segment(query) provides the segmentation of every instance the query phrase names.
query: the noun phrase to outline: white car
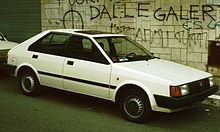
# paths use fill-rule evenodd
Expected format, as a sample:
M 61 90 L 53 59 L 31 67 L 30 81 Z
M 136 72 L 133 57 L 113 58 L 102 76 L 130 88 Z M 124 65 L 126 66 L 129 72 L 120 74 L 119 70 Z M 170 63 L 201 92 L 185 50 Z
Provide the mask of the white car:
M 143 122 L 149 120 L 153 111 L 167 112 L 169 113 L 182 110 L 191 106 L 196 102 L 202 101 L 208 96 L 216 92 L 219 88 L 215 84 L 213 76 L 206 72 L 182 65 L 154 57 L 151 53 L 140 45 L 124 35 L 103 33 L 103 32 L 84 30 L 62 29 L 45 31 L 27 40 L 9 51 L 8 56 L 8 65 L 15 67 L 15 76 L 19 78 L 20 82 L 20 86 L 23 94 L 30 96 L 37 96 L 42 90 L 43 86 L 64 90 L 96 97 L 118 103 L 123 114 L 126 119 L 133 122 Z
M 6 62 L 7 60 L 7 54 L 9 50 L 17 45 L 18 45 L 18 43 L 12 42 L 7 40 L 4 35 L 0 32 L 0 62 Z

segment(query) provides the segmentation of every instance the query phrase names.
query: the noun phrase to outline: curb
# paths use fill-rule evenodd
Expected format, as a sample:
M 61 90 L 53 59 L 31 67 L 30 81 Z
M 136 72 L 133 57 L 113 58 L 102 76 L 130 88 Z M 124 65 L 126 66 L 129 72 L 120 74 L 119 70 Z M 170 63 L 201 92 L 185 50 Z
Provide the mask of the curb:
M 211 105 L 213 106 L 220 107 L 220 96 L 218 95 L 212 95 L 210 96 L 201 103 Z

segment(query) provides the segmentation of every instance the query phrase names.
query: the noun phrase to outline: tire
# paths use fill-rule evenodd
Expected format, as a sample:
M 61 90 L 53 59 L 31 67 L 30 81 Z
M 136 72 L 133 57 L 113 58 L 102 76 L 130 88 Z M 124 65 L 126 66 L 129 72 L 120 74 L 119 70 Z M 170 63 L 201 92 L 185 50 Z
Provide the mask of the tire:
M 36 76 L 33 72 L 29 71 L 28 71 L 26 72 L 25 72 L 20 75 L 19 76 L 19 81 L 21 90 L 24 95 L 31 96 L 35 96 L 39 95 L 41 91 L 40 84 Z
M 130 89 L 124 94 L 120 100 L 119 104 L 120 108 L 121 111 L 125 119 L 132 122 L 139 123 L 145 122 L 149 120 L 152 114 L 152 112 L 149 100 L 147 96 L 143 91 L 135 89 Z

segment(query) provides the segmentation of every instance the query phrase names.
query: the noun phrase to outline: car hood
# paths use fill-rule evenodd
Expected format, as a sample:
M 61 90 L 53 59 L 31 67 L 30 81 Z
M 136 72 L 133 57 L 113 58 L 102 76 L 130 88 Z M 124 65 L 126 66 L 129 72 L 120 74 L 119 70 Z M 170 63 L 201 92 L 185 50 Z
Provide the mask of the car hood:
M 14 42 L 8 41 L 0 41 L 0 50 L 5 50 L 10 49 L 16 46 L 17 45 L 19 44 Z
M 190 67 L 172 62 L 160 59 L 150 59 L 152 60 L 145 61 L 141 61 L 122 63 L 118 65 L 120 65 L 125 68 L 126 68 L 135 72 L 141 72 L 142 74 L 145 73 L 149 75 L 154 76 L 168 80 L 174 83 L 174 85 L 179 85 L 199 80 L 210 77 L 212 75 L 206 72 Z

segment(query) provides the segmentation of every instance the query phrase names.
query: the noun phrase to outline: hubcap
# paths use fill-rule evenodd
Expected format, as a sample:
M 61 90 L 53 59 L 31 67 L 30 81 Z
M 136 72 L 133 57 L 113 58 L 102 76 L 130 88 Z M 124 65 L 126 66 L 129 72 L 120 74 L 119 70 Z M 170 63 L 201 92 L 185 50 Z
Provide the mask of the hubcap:
M 34 81 L 33 77 L 29 76 L 25 76 L 27 77 L 23 77 L 22 80 L 22 87 L 25 92 L 32 92 L 34 89 Z
M 144 105 L 142 101 L 139 97 L 133 96 L 131 98 L 131 96 L 127 98 L 126 99 L 124 103 L 124 107 L 125 111 L 129 116 L 133 118 L 137 118 L 141 116 L 143 114 L 144 110 Z

